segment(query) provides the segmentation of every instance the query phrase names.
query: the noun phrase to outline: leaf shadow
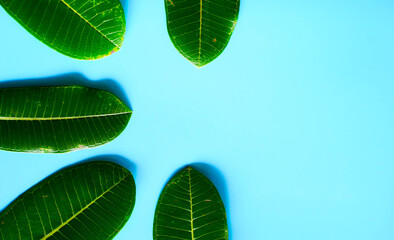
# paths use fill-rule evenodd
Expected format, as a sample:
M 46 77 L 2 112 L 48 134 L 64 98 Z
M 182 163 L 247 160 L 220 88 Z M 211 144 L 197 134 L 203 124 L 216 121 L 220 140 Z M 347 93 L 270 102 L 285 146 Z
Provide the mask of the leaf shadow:
M 103 161 L 112 162 L 124 167 L 130 171 L 133 175 L 134 180 L 135 180 L 137 172 L 137 168 L 136 164 L 122 156 L 113 154 L 103 154 L 105 155 L 100 155 L 88 158 L 84 160 L 79 161 L 73 164 L 67 166 L 64 168 L 67 168 L 71 166 L 77 165 L 90 162 L 99 161 Z
M 94 88 L 107 91 L 113 94 L 123 101 L 131 110 L 131 105 L 124 90 L 116 81 L 111 79 L 93 80 L 89 80 L 83 75 L 79 73 L 67 73 L 48 77 L 40 78 L 22 79 L 1 81 L 0 88 L 21 87 L 44 86 L 66 86 L 75 85 L 87 87 Z
M 232 232 L 231 215 L 228 190 L 226 183 L 225 177 L 224 176 L 220 170 L 212 165 L 202 162 L 196 162 L 194 163 L 188 164 L 183 166 L 176 171 L 167 181 L 167 182 L 175 176 L 178 172 L 182 171 L 185 167 L 190 166 L 192 167 L 203 174 L 214 184 L 218 191 L 221 197 L 226 210 L 228 230 L 229 240 L 232 240 Z
M 122 6 L 124 11 L 126 20 L 127 20 L 128 16 L 128 12 L 129 0 L 120 0 Z

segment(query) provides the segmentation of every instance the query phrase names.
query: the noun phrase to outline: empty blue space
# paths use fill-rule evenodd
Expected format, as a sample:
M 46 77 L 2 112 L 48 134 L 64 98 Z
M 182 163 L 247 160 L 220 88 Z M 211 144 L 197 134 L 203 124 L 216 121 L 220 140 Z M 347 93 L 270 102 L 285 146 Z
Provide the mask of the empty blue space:
M 239 21 L 227 48 L 215 61 L 199 70 L 180 55 L 173 46 L 167 34 L 164 1 L 125 0 L 127 28 L 124 44 L 120 51 L 104 59 L 93 61 L 74 60 L 56 52 L 34 38 L 4 11 L 0 8 L 0 87 L 22 84 L 51 85 L 80 82 L 113 92 L 131 105 L 133 114 L 126 130 L 115 140 L 101 147 L 64 154 L 31 154 L 0 151 L 0 210 L 5 207 L 20 194 L 47 176 L 63 167 L 92 158 L 115 161 L 131 169 L 136 180 L 137 194 L 136 204 L 131 219 L 114 239 L 119 240 L 135 239 L 144 240 L 152 239 L 153 220 L 156 203 L 162 188 L 172 175 L 183 166 L 191 164 L 200 169 L 216 184 L 226 205 L 231 240 L 393 240 L 394 234 L 394 0 L 336 0 L 328 1 L 318 0 L 282 1 L 242 0 Z

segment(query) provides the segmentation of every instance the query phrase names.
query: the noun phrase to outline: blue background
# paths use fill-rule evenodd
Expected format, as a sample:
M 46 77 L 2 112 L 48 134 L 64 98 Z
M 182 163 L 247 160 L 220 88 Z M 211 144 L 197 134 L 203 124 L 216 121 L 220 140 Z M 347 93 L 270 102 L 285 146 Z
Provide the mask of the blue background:
M 134 112 L 128 127 L 116 140 L 101 147 L 64 154 L 30 154 L 0 151 L 0 210 L 25 190 L 62 167 L 94 157 L 109 160 L 114 159 L 132 170 L 137 184 L 137 200 L 131 219 L 115 239 L 151 239 L 154 212 L 157 199 L 164 184 L 174 172 L 186 164 L 195 163 L 217 184 L 225 202 L 229 218 L 231 239 L 236 240 L 242 239 L 363 240 L 393 240 L 394 234 L 394 0 L 320 0 L 280 1 L 242 0 L 239 21 L 229 45 L 220 58 L 198 70 L 177 52 L 167 34 L 163 1 L 125 0 L 127 31 L 122 49 L 111 56 L 98 61 L 78 61 L 59 54 L 34 38 L 1 9 L 0 14 L 0 85 L 82 83 L 110 90 L 131 104 Z

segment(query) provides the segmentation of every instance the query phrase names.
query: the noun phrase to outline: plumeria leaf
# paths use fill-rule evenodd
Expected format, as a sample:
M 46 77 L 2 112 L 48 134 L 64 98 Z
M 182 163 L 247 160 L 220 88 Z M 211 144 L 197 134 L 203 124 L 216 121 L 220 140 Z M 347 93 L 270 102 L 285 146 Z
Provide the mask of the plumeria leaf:
M 184 239 L 185 240 L 210 240 L 214 239 L 223 240 L 228 240 L 228 233 L 225 207 L 219 194 L 213 183 L 201 173 L 189 166 L 179 172 L 167 183 L 162 192 L 158 201 L 155 214 L 153 234 L 154 240 Z
M 227 45 L 233 32 L 237 22 L 239 10 L 240 0 L 164 0 L 167 17 L 167 26 L 169 35 L 176 49 L 188 60 L 197 67 L 201 67 L 209 63 L 219 56 L 223 52 Z
M 59 52 L 73 58 L 88 60 L 102 58 L 120 49 L 123 42 L 125 31 L 125 15 L 121 3 L 117 0 L 0 0 L 0 5 L 22 26 L 39 40 Z
M 60 153 L 98 146 L 106 143 L 114 139 L 124 130 L 131 116 L 132 112 L 119 98 L 108 92 L 96 89 L 78 86 L 61 86 L 57 87 L 36 87 L 6 88 L 0 89 L 0 149 L 10 151 L 47 153 Z
M 0 213 L 0 240 L 7 240 L 65 239 L 80 240 L 100 240 L 112 239 L 122 228 L 128 220 L 133 210 L 136 192 L 133 176 L 128 170 L 114 163 L 108 162 L 91 162 L 66 168 L 48 177 L 22 194 Z

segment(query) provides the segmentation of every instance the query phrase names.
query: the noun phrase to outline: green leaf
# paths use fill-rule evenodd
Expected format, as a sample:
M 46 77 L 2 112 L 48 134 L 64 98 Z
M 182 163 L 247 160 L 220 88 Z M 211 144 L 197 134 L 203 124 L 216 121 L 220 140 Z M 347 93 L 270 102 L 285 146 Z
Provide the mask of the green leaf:
M 221 54 L 227 45 L 237 22 L 239 9 L 239 0 L 165 0 L 165 5 L 167 17 L 167 26 L 169 35 L 176 49 L 187 59 L 197 67 L 201 67 L 211 62 Z
M 59 87 L 29 87 L 0 89 L 0 149 L 5 150 L 23 152 L 56 153 L 68 152 L 101 145 L 114 139 L 124 130 L 132 114 L 131 110 L 120 100 L 110 93 L 102 90 L 78 86 L 61 86 Z
M 131 215 L 135 201 L 135 184 L 131 173 L 126 169 L 114 163 L 108 162 L 91 162 L 64 169 L 50 176 L 34 186 L 21 195 L 0 213 L 0 240 L 24 239 L 70 239 L 74 240 L 85 239 L 112 239 L 123 227 Z
M 88 60 L 96 59 L 104 57 L 120 49 L 123 42 L 125 30 L 125 18 L 123 9 L 119 0 L 0 0 L 0 4 L 14 19 L 39 40 L 57 51 L 73 58 Z M 7 32 L 4 28 L 2 32 Z
M 166 185 L 161 194 L 157 205 L 155 214 L 153 236 L 155 240 L 183 239 L 184 240 L 210 240 L 214 239 L 221 240 L 228 240 L 228 233 L 225 209 L 221 198 L 213 183 L 202 174 L 196 170 L 189 166 L 177 173 Z

